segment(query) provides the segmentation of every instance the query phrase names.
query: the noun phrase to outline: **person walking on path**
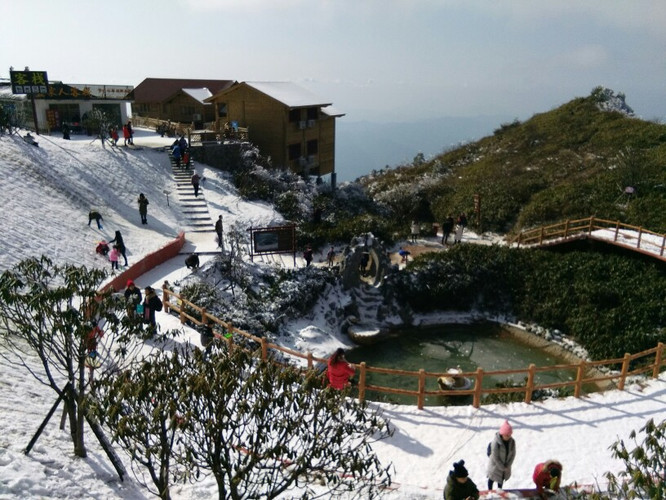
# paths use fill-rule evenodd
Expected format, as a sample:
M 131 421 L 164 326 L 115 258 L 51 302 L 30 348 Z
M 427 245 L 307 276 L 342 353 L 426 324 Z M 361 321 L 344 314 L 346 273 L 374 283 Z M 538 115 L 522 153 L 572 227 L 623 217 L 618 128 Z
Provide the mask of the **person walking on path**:
M 147 206 L 149 205 L 149 201 L 148 200 L 143 193 L 140 193 L 138 200 L 139 210 L 139 211 L 141 218 L 142 224 L 147 224 Z
M 412 221 L 410 226 L 411 238 L 411 243 L 415 243 L 418 237 L 420 232 L 420 228 L 418 223 L 416 221 Z
M 120 231 L 116 229 L 114 238 L 108 242 L 109 244 L 114 243 L 118 250 L 119 254 L 123 256 L 124 260 L 124 266 L 127 267 L 128 265 L 126 254 L 126 248 L 124 244 L 123 238 Z
M 505 420 L 489 445 L 489 463 L 487 471 L 488 483 L 488 489 L 492 491 L 494 482 L 497 482 L 498 488 L 502 488 L 504 482 L 511 477 L 511 469 L 516 453 L 515 441 L 512 437 L 512 428 L 509 422 Z
M 464 230 L 467 225 L 467 219 L 464 212 L 460 214 L 456 222 L 456 227 L 454 239 L 454 243 L 461 243 Z
M 223 219 L 222 215 L 219 215 L 218 219 L 215 224 L 215 232 L 217 233 L 218 241 L 218 247 L 222 247 L 223 227 Z
M 103 229 L 101 222 L 103 218 L 99 212 L 95 210 L 91 210 L 89 213 L 89 218 L 88 225 L 89 227 L 93 219 L 94 220 L 95 220 L 97 224 L 98 229 L 101 230 Z
M 128 142 L 130 145 L 134 145 L 133 140 L 134 131 L 133 130 L 131 121 L 128 121 L 127 124 L 127 128 L 129 136 L 129 138 Z
M 178 170 L 181 166 L 181 149 L 177 141 L 176 141 L 173 146 L 171 152 L 173 158 L 175 162 L 175 166 Z
M 453 231 L 454 223 L 453 217 L 449 214 L 442 225 L 442 245 L 448 245 L 448 238 L 452 231 Z
M 198 197 L 199 187 L 201 178 L 200 177 L 195 171 L 191 178 L 191 183 L 194 189 L 194 193 L 195 197 Z
M 306 267 L 309 267 L 313 259 L 313 251 L 309 244 L 303 254 L 303 258 L 305 259 L 306 263 Z
M 475 500 L 479 499 L 479 491 L 475 484 L 469 477 L 467 469 L 464 466 L 464 460 L 461 460 L 453 464 L 453 469 L 448 474 L 443 496 L 445 500 Z
M 334 264 L 335 255 L 335 251 L 333 246 L 331 246 L 329 251 L 327 254 L 327 261 L 328 267 L 332 267 Z
M 129 142 L 131 138 L 127 123 L 122 128 L 124 140 L 124 146 L 128 146 L 128 142 Z
M 332 356 L 328 359 L 327 366 L 327 375 L 330 386 L 338 390 L 342 390 L 349 386 L 349 378 L 355 373 L 355 369 L 346 361 L 344 349 L 338 348 Z
M 112 271 L 114 270 L 118 270 L 118 261 L 120 253 L 118 249 L 117 245 L 114 245 L 109 253 L 109 259 L 111 263 L 111 267 Z

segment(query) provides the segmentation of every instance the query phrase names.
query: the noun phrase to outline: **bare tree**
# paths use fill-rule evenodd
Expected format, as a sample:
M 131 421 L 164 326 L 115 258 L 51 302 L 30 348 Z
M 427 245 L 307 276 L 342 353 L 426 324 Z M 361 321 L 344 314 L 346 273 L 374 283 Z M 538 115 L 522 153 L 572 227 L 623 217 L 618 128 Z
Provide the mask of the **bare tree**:
M 38 381 L 52 388 L 59 397 L 36 436 L 26 449 L 27 453 L 61 400 L 65 402 L 75 454 L 85 458 L 84 424 L 87 419 L 104 447 L 104 438 L 99 428 L 89 420 L 85 403 L 88 392 L 92 386 L 92 371 L 115 370 L 129 359 L 129 355 L 139 345 L 142 328 L 140 320 L 126 317 L 124 299 L 109 292 L 99 294 L 98 289 L 106 276 L 106 272 L 68 265 L 58 267 L 48 257 L 23 260 L 12 270 L 4 271 L 0 277 L 0 341 L 4 348 L 0 350 L 0 355 L 9 362 L 27 369 Z M 36 355 L 40 361 L 41 369 L 36 371 L 28 360 Z M 106 450 L 122 478 L 122 466 L 115 462 L 111 450 L 107 446 Z

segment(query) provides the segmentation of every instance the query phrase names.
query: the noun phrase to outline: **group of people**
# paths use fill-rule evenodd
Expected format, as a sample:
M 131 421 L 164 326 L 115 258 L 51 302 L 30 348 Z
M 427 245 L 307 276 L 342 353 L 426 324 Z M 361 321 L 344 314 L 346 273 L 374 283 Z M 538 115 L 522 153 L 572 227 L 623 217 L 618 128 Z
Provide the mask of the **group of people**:
M 177 168 L 188 168 L 189 164 L 190 154 L 187 140 L 182 134 L 179 139 L 177 139 L 172 143 L 171 148 L 171 155 L 175 162 Z
M 119 262 L 121 255 L 124 259 L 124 266 L 127 267 L 128 263 L 126 253 L 126 249 L 121 232 L 117 230 L 113 239 L 108 242 L 104 240 L 99 241 L 95 250 L 97 254 L 108 258 L 111 263 L 112 272 L 118 270 Z M 113 246 L 109 245 L 113 244 Z
M 513 430 L 511 424 L 505 420 L 488 446 L 487 452 L 489 459 L 487 470 L 488 490 L 492 490 L 495 482 L 498 488 L 502 488 L 504 483 L 511 477 L 511 470 L 516 454 L 516 445 L 512 436 Z M 479 498 L 479 491 L 476 485 L 469 477 L 464 459 L 453 464 L 453 468 L 447 476 L 444 496 L 444 500 L 470 500 Z M 533 472 L 533 481 L 535 485 L 537 494 L 542 498 L 546 498 L 548 491 L 559 491 L 562 472 L 562 464 L 556 460 L 549 460 L 537 464 Z
M 155 316 L 156 312 L 161 311 L 163 306 L 161 299 L 157 295 L 154 289 L 150 286 L 145 287 L 143 301 L 141 292 L 132 279 L 128 280 L 124 294 L 127 306 L 127 312 L 130 317 L 136 315 L 154 331 L 157 329 L 156 318 Z
M 454 239 L 454 244 L 461 243 L 464 230 L 468 223 L 466 214 L 462 211 L 454 222 L 453 215 L 448 215 L 442 225 L 442 245 L 448 245 L 448 238 L 455 228 Z

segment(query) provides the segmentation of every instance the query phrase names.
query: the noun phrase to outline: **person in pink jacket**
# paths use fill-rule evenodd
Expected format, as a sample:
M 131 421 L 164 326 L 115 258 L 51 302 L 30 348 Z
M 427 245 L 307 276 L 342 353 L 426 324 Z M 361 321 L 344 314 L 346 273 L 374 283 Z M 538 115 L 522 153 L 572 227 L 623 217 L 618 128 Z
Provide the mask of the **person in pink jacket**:
M 109 259 L 111 263 L 111 265 L 112 271 L 118 269 L 118 262 L 120 254 L 119 250 L 117 246 L 118 245 L 114 245 L 109 253 Z
M 330 386 L 336 389 L 341 390 L 349 385 L 349 378 L 355 373 L 355 369 L 346 361 L 345 356 L 344 349 L 338 348 L 328 361 L 328 365 L 327 374 Z

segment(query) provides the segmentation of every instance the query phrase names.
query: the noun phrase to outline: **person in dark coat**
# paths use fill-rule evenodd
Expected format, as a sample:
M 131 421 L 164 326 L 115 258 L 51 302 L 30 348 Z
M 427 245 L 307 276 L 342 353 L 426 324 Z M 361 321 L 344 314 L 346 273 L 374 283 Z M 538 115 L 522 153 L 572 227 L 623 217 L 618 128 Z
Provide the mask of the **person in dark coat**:
M 128 121 L 127 124 L 127 128 L 129 136 L 129 138 L 128 142 L 130 145 L 134 145 L 133 140 L 134 131 L 133 130 L 131 121 Z
M 446 485 L 444 491 L 444 500 L 475 500 L 479 499 L 479 491 L 475 484 L 468 476 L 468 472 L 464 465 L 464 460 L 461 460 L 453 464 L 453 470 L 450 471 L 447 477 Z
M 149 286 L 144 289 L 145 296 L 143 304 L 144 310 L 144 322 L 148 323 L 152 329 L 156 329 L 157 325 L 156 324 L 155 313 L 162 310 L 162 302 L 155 292 L 152 287 Z
M 178 143 L 176 141 L 171 150 L 172 158 L 174 159 L 176 168 L 180 168 L 181 166 L 181 149 Z
M 99 212 L 95 210 L 91 210 L 89 213 L 89 220 L 88 225 L 89 227 L 93 219 L 94 220 L 95 220 L 97 224 L 98 229 L 103 229 L 101 222 L 103 218 Z
M 198 195 L 200 183 L 201 178 L 200 177 L 195 171 L 191 178 L 191 183 L 194 189 L 194 194 L 196 198 Z
M 138 200 L 139 210 L 141 218 L 142 224 L 147 224 L 147 207 L 149 203 L 149 202 L 142 192 L 140 194 Z
M 303 255 L 304 260 L 305 258 L 306 263 L 306 267 L 310 266 L 311 263 L 313 259 L 313 251 L 312 249 L 309 245 L 304 252 Z
M 124 266 L 127 267 L 128 265 L 126 254 L 126 248 L 124 244 L 123 238 L 120 231 L 116 229 L 114 239 L 110 240 L 108 244 L 114 243 L 118 250 L 119 254 L 123 256 L 124 260 Z
M 126 298 L 128 316 L 133 316 L 136 312 L 137 304 L 141 304 L 142 299 L 142 295 L 140 289 L 135 285 L 134 281 L 130 279 L 127 282 L 126 288 L 124 294 L 125 300 Z
M 442 245 L 448 245 L 448 238 L 453 230 L 454 224 L 453 216 L 449 215 L 448 216 L 442 225 Z
M 187 268 L 195 270 L 199 268 L 200 264 L 198 254 L 194 253 L 192 254 L 186 258 L 185 263 Z
M 498 488 L 502 488 L 504 482 L 511 477 L 511 469 L 516 453 L 515 441 L 512 437 L 512 428 L 509 422 L 505 420 L 496 434 L 490 445 L 489 465 L 487 470 L 488 484 L 488 490 L 493 490 L 493 483 L 497 482 Z
M 61 129 L 63 135 L 63 139 L 68 140 L 70 140 L 70 129 L 68 125 L 66 124 L 62 124 Z
M 218 219 L 215 224 L 215 230 L 217 234 L 218 238 L 218 247 L 222 247 L 223 229 L 223 219 L 222 215 L 219 215 Z

